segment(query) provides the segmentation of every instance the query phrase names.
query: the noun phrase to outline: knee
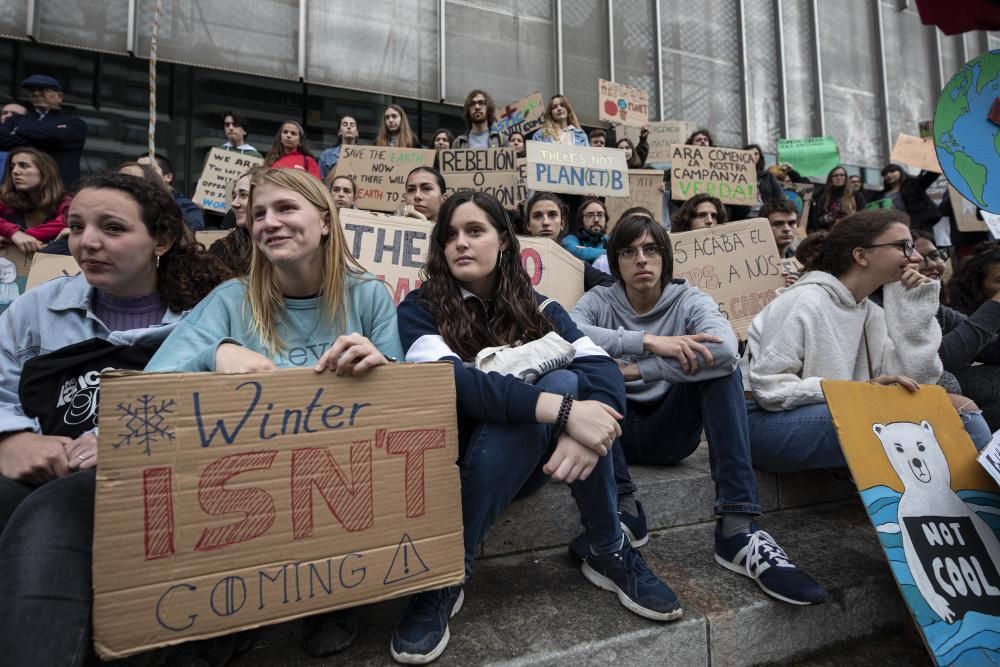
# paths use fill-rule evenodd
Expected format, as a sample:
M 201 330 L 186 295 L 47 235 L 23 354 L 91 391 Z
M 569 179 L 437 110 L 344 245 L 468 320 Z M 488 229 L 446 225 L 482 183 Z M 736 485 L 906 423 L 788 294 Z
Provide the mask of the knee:
M 93 527 L 95 479 L 94 471 L 74 473 L 47 483 L 34 490 L 15 510 L 3 532 L 2 541 L 5 545 L 18 545 L 26 547 L 41 540 L 50 545 L 54 543 L 89 545 L 92 539 Z
M 538 381 L 537 386 L 544 391 L 562 395 L 569 394 L 574 397 L 579 397 L 579 382 L 575 373 L 565 369 L 559 369 L 546 374 Z

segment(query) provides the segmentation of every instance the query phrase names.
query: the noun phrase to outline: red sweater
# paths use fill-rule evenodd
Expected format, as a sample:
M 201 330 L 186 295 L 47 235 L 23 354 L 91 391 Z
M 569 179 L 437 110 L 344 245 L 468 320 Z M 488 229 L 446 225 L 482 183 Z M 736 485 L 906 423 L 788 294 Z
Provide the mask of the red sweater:
M 284 155 L 276 160 L 271 166 L 274 168 L 293 168 L 307 171 L 318 179 L 322 180 L 322 176 L 318 164 L 315 159 L 297 150 Z
M 66 226 L 65 220 L 67 215 L 71 197 L 66 195 L 59 206 L 55 215 L 41 223 L 26 230 L 19 222 L 23 222 L 23 215 L 16 209 L 0 201 L 0 236 L 10 239 L 16 232 L 21 231 L 43 242 L 49 242 L 56 238 Z

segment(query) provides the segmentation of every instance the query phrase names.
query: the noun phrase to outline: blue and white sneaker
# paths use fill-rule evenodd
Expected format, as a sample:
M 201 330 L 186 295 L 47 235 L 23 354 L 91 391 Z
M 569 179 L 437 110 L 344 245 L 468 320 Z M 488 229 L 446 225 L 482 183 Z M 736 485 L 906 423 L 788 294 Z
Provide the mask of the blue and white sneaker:
M 390 648 L 393 659 L 403 664 L 427 664 L 438 658 L 446 648 L 450 639 L 448 620 L 460 611 L 464 600 L 464 590 L 460 585 L 447 588 L 422 592 L 415 595 L 394 630 L 391 639 Z
M 681 617 L 683 611 L 675 593 L 648 568 L 638 551 L 632 548 L 624 539 L 622 549 L 611 554 L 596 556 L 590 553 L 582 566 L 582 572 L 586 579 L 600 588 L 616 593 L 621 604 L 634 613 L 649 619 L 660 621 L 670 621 Z
M 633 515 L 619 507 L 618 514 L 622 531 L 633 548 L 638 548 L 646 545 L 649 540 L 649 536 L 645 514 L 641 501 L 635 500 L 638 511 L 638 515 Z M 585 531 L 573 539 L 568 547 L 571 557 L 578 561 L 585 561 L 590 550 Z
M 825 589 L 807 574 L 792 563 L 786 553 L 768 533 L 751 524 L 751 532 L 737 534 L 727 538 L 721 533 L 721 521 L 715 528 L 715 560 L 725 568 L 754 580 L 764 592 L 775 598 L 792 604 L 805 605 L 821 603 L 827 600 L 829 595 Z

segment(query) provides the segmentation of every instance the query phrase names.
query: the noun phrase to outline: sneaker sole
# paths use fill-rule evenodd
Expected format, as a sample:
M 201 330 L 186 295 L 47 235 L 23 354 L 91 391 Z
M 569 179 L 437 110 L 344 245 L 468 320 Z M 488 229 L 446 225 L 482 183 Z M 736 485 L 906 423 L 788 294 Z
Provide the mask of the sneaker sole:
M 429 653 L 425 654 L 397 653 L 392 645 L 392 641 L 390 639 L 390 652 L 393 659 L 399 663 L 408 664 L 427 664 L 437 659 L 445 650 L 450 640 L 450 628 L 446 626 L 445 631 L 441 640 Z M 449 618 L 454 617 L 460 610 L 464 602 L 464 588 L 460 594 L 452 611 Z
M 586 579 L 599 588 L 616 593 L 620 603 L 629 610 L 642 617 L 658 621 L 671 621 L 680 618 L 684 611 L 679 605 L 677 609 L 666 612 L 658 612 L 644 607 L 632 600 L 611 580 L 595 571 L 585 561 L 581 568 L 583 574 Z
M 646 545 L 649 540 L 648 532 L 640 539 L 636 539 L 635 536 L 625 523 L 621 523 L 620 525 L 623 532 L 629 540 L 630 544 L 633 548 L 638 548 Z
M 751 577 L 747 572 L 745 568 L 735 564 L 723 558 L 715 553 L 714 558 L 717 563 L 727 569 L 750 579 L 756 583 L 765 593 L 774 598 L 790 604 L 805 606 L 815 604 L 814 602 L 808 601 L 795 600 L 782 595 L 768 588 L 757 578 Z

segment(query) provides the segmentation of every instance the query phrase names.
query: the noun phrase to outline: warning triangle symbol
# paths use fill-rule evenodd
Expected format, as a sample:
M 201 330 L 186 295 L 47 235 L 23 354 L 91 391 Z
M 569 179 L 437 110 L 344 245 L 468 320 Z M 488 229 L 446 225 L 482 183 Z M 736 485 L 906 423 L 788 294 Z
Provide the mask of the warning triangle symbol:
M 409 535 L 404 533 L 398 545 L 383 583 L 386 585 L 398 582 L 424 573 L 430 570 L 419 555 Z

